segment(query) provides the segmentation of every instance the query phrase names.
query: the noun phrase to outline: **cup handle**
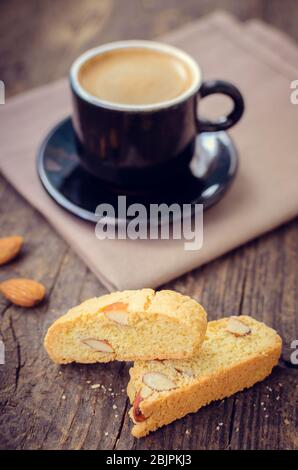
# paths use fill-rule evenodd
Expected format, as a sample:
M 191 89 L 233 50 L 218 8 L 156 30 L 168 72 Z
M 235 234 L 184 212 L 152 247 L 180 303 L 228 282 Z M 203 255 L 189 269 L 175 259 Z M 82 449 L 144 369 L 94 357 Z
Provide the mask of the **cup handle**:
M 228 129 L 237 123 L 241 117 L 244 111 L 245 106 L 244 104 L 244 100 L 239 90 L 235 86 L 228 82 L 220 80 L 210 80 L 203 83 L 199 91 L 199 95 L 203 98 L 212 94 L 222 94 L 228 96 L 232 99 L 234 105 L 232 111 L 226 116 L 221 117 L 216 121 L 211 121 L 199 118 L 198 119 L 199 132 L 212 132 L 226 130 Z

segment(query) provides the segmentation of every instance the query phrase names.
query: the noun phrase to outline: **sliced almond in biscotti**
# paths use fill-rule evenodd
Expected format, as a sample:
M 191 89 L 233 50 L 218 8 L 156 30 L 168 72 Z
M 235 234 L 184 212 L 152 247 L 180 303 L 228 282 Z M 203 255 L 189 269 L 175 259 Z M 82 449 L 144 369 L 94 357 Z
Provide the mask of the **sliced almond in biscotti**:
M 49 329 L 45 338 L 45 347 L 49 355 L 55 362 L 62 363 L 78 362 L 85 363 L 106 362 L 114 360 L 128 361 L 141 360 L 156 360 L 189 358 L 199 350 L 204 339 L 207 323 L 206 313 L 202 306 L 193 299 L 176 292 L 167 290 L 156 292 L 150 288 L 140 290 L 117 292 L 88 300 L 70 310 L 67 314 L 59 318 Z M 104 346 L 105 350 L 93 340 L 105 340 L 110 346 Z M 83 343 L 82 339 L 93 339 L 89 346 Z
M 40 283 L 30 279 L 16 278 L 18 279 L 10 279 L 1 283 L 0 286 L 0 290 L 4 296 L 14 304 L 19 306 L 26 307 L 31 307 L 36 305 L 42 301 L 45 295 L 45 287 Z
M 129 321 L 129 314 L 127 310 L 128 305 L 122 302 L 116 302 L 114 303 L 109 305 L 103 308 L 102 310 L 106 315 L 106 317 L 120 325 L 128 325 Z
M 179 373 L 185 376 L 185 377 L 189 377 L 190 378 L 194 376 L 194 374 L 192 370 L 188 368 L 181 369 L 183 368 L 179 367 L 175 367 L 174 369 Z
M 103 339 L 104 340 L 101 340 L 93 338 L 85 338 L 87 339 L 83 339 L 80 341 L 89 347 L 97 351 L 102 352 L 108 353 L 112 353 L 114 352 L 113 348 L 109 342 Z
M 170 390 L 176 387 L 175 383 L 168 377 L 163 373 L 159 372 L 149 372 L 143 375 L 143 383 L 152 389 L 157 391 L 161 391 Z
M 10 261 L 16 257 L 20 251 L 22 247 L 23 243 L 23 238 L 20 236 L 9 236 L 11 237 L 0 238 L 0 265 L 2 265 Z
M 140 408 L 140 403 L 147 398 L 152 395 L 153 391 L 152 389 L 145 385 L 143 385 L 136 395 L 133 404 L 133 418 L 135 422 L 141 422 L 145 420 L 146 418 L 142 413 L 141 409 Z
M 153 392 L 151 388 L 145 385 L 143 385 L 140 390 L 140 394 L 142 398 L 142 399 L 146 399 L 147 398 L 151 395 L 152 395 Z
M 146 418 L 143 414 L 140 408 L 140 404 L 143 399 L 141 395 L 140 390 L 136 395 L 136 396 L 133 403 L 133 421 L 136 423 L 144 421 Z
M 162 363 L 155 361 L 136 361 L 130 371 L 130 380 L 127 389 L 132 408 L 129 413 L 134 423 L 132 434 L 136 437 L 142 437 L 162 426 L 182 417 L 189 413 L 195 412 L 212 401 L 222 399 L 251 386 L 269 375 L 273 367 L 277 364 L 281 351 L 281 338 L 274 330 L 248 316 L 240 316 L 239 321 L 249 328 L 250 333 L 240 338 L 234 334 L 229 334 L 227 330 L 229 319 L 225 318 L 220 320 L 209 322 L 206 337 L 201 349 L 190 359 L 186 361 L 180 360 L 169 360 Z M 136 391 L 140 390 L 144 383 L 144 377 L 146 377 L 146 385 L 155 386 L 153 394 L 147 399 L 135 401 L 137 396 Z M 193 375 L 191 379 L 188 377 L 173 371 L 178 369 L 180 371 L 191 369 Z M 174 372 L 175 388 L 166 389 L 170 383 Z M 165 385 L 155 387 L 157 383 Z M 169 384 L 166 377 L 170 378 Z
M 227 324 L 226 330 L 236 336 L 245 336 L 251 333 L 251 329 L 244 323 L 241 321 L 236 317 L 230 317 Z

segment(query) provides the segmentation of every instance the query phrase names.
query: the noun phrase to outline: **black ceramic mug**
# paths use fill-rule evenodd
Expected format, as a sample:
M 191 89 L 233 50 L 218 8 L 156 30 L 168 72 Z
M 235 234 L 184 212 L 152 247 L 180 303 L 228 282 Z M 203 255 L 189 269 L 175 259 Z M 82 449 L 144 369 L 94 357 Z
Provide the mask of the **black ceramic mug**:
M 105 182 L 124 190 L 140 190 L 156 186 L 175 179 L 188 165 L 194 153 L 195 141 L 198 133 L 226 130 L 238 122 L 244 112 L 244 103 L 242 95 L 236 87 L 228 82 L 219 80 L 203 81 L 200 68 L 193 58 L 181 50 L 162 43 L 130 40 L 107 44 L 88 51 L 80 56 L 71 67 L 70 79 L 73 101 L 73 124 L 78 152 L 82 165 L 91 173 Z M 80 69 L 89 61 L 112 51 L 135 48 L 161 53 L 178 60 L 186 66 L 192 75 L 189 85 L 181 94 L 170 99 L 151 104 L 125 104 L 98 98 L 86 90 L 80 82 Z M 233 102 L 233 109 L 229 114 L 214 122 L 198 118 L 198 103 L 202 98 L 217 93 L 227 95 Z

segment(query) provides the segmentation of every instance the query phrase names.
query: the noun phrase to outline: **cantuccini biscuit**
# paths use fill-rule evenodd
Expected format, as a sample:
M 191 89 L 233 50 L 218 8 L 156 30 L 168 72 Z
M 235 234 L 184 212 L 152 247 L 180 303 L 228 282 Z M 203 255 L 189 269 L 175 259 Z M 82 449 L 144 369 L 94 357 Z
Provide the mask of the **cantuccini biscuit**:
M 181 359 L 191 357 L 198 352 L 204 339 L 207 325 L 206 312 L 200 304 L 189 297 L 173 291 L 167 290 L 156 292 L 150 288 L 141 290 L 117 292 L 88 300 L 73 308 L 66 314 L 53 323 L 46 335 L 44 344 L 49 355 L 53 361 L 63 364 L 74 362 L 84 363 L 107 362 L 114 360 L 126 360 Z
M 128 394 L 132 405 L 130 415 L 134 423 L 132 434 L 136 437 L 144 436 L 160 427 L 199 409 L 214 400 L 222 399 L 253 385 L 257 382 L 262 380 L 271 373 L 273 366 L 277 364 L 281 351 L 281 338 L 274 330 L 248 316 L 226 318 L 208 323 L 206 338 L 201 348 L 192 359 L 184 360 L 146 361 L 137 361 L 130 370 L 130 381 L 128 385 Z

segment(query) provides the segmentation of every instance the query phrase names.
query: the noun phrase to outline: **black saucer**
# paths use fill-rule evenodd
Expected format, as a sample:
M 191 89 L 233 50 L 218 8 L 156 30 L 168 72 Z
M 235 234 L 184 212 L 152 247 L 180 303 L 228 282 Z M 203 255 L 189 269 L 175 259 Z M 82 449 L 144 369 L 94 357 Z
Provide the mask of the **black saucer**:
M 107 186 L 102 182 L 89 174 L 80 166 L 75 147 L 71 118 L 67 118 L 61 122 L 47 135 L 40 148 L 37 163 L 38 174 L 44 187 L 51 197 L 61 206 L 70 212 L 85 220 L 95 222 L 99 219 L 95 215 L 96 206 L 102 203 L 112 204 L 117 215 L 118 195 L 125 194 Z M 146 194 L 127 194 L 127 205 L 135 203 L 142 203 L 147 207 L 151 204 L 171 203 L 186 204 L 204 204 L 204 210 L 210 207 L 220 200 L 234 178 L 236 173 L 238 160 L 236 149 L 230 137 L 225 132 L 201 133 L 197 139 L 195 154 L 189 167 L 177 182 L 170 182 Z M 114 223 L 126 222 L 117 218 Z

